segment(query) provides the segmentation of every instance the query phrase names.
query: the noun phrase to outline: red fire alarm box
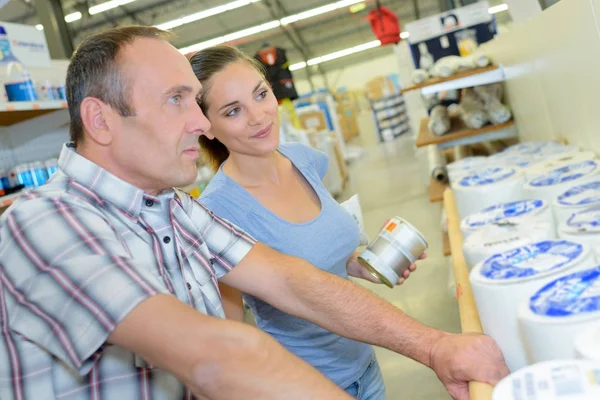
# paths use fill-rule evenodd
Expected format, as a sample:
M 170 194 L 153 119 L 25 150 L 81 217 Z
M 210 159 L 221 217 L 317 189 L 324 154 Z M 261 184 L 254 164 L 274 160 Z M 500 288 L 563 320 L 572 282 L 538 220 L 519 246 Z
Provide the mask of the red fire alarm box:
M 400 35 L 401 31 L 398 16 L 389 9 L 383 6 L 378 6 L 369 12 L 367 18 L 371 25 L 372 30 L 377 38 L 381 41 L 381 45 L 384 45 L 393 43 L 397 43 L 401 40 Z

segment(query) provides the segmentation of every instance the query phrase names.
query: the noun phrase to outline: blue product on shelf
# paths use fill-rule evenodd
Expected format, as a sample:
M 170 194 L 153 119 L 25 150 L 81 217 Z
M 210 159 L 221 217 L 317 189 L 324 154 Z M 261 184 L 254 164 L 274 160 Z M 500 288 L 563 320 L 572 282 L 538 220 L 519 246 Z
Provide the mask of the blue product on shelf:
M 66 100 L 66 89 L 64 83 L 63 85 L 59 85 L 55 87 L 57 92 L 58 99 L 61 100 Z
M 4 27 L 0 25 L 0 62 L 4 63 L 12 61 L 19 61 L 14 55 L 12 51 L 11 44 Z
M 21 64 L 16 62 L 9 62 L 7 69 L 8 80 L 5 83 L 5 87 L 8 99 L 8 101 L 35 101 L 38 99 L 34 83 L 31 78 L 28 71 L 24 70 Z
M 31 172 L 31 176 L 33 181 L 33 186 L 39 186 L 44 185 L 47 181 L 49 176 L 45 166 L 42 162 L 35 162 L 28 165 Z
M 33 179 L 32 174 L 27 164 L 21 164 L 12 169 L 16 179 L 16 184 L 22 185 L 26 188 L 34 187 L 34 183 Z

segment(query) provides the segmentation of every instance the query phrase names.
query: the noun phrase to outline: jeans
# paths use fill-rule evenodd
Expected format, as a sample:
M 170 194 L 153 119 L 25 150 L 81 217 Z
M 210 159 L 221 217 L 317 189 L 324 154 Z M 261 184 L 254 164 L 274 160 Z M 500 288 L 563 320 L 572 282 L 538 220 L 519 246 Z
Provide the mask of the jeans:
M 359 400 L 386 400 L 385 392 L 385 388 L 379 365 L 375 357 L 370 363 L 363 375 L 355 382 L 344 390 L 351 396 Z

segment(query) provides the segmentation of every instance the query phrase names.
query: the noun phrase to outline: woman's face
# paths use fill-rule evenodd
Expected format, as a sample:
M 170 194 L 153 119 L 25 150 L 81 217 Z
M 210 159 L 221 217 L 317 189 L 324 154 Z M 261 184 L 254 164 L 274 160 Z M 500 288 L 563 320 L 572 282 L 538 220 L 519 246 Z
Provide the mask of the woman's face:
M 247 62 L 242 60 L 228 65 L 221 71 L 217 73 L 211 78 L 210 87 L 206 100 L 208 106 L 207 116 L 211 123 L 212 127 L 206 136 L 210 139 L 216 138 L 226 146 L 230 152 L 256 156 L 264 155 L 275 150 L 279 144 L 279 124 L 278 103 L 270 87 L 258 71 Z

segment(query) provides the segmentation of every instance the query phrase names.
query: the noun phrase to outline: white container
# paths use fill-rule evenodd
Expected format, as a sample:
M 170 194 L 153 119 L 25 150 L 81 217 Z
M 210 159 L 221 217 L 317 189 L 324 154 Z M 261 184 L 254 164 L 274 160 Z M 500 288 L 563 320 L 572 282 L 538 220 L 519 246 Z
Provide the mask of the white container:
M 600 325 L 585 329 L 576 336 L 574 344 L 576 357 L 579 359 L 586 360 L 596 361 L 600 362 Z
M 491 224 L 499 225 L 506 224 L 514 224 L 519 220 L 526 218 L 528 219 L 532 218 L 552 224 L 554 224 L 552 211 L 548 203 L 542 200 L 522 200 L 520 201 L 496 204 L 486 208 L 476 213 L 472 214 L 461 221 L 461 232 L 465 238 L 482 228 Z
M 492 256 L 482 263 L 478 264 L 470 273 L 470 281 L 484 332 L 492 337 L 500 348 L 511 372 L 528 364 L 524 345 L 519 335 L 517 313 L 519 305 L 530 297 L 537 290 L 563 273 L 578 269 L 588 268 L 594 265 L 594 260 L 589 250 L 581 244 L 558 240 L 551 240 L 532 244 Z
M 473 173 L 478 170 L 485 169 L 492 166 L 490 162 L 488 157 L 480 156 L 475 156 L 471 157 L 468 157 L 461 159 L 449 164 L 446 166 L 451 184 L 453 184 L 458 181 L 463 177 Z
M 527 154 L 546 157 L 554 155 L 562 154 L 579 151 L 578 147 L 574 145 L 567 145 L 554 141 L 531 141 L 517 144 L 506 149 L 503 153 L 514 153 Z
M 580 269 L 554 279 L 538 290 L 520 304 L 518 312 L 519 325 L 528 355 L 528 360 L 533 363 L 552 360 L 575 357 L 574 342 L 577 334 L 590 327 L 600 325 L 600 267 L 593 267 L 582 270 Z
M 600 205 L 600 176 L 599 178 L 590 182 L 571 187 L 557 197 L 553 202 L 553 209 L 557 224 L 558 225 L 565 223 L 575 213 L 580 212 L 592 206 Z
M 600 245 L 600 205 L 596 205 L 585 209 L 572 215 L 568 218 L 566 223 L 561 224 L 558 229 L 559 237 L 570 240 L 574 240 L 587 245 L 593 249 L 597 249 Z
M 525 185 L 525 189 L 528 198 L 539 198 L 548 201 L 551 205 L 555 198 L 563 193 L 572 186 L 589 182 L 598 178 L 598 174 L 600 170 L 599 164 L 593 160 L 586 160 L 574 163 L 559 167 L 548 172 L 529 181 Z
M 583 152 L 572 152 L 544 157 L 544 159 L 524 169 L 525 178 L 528 181 L 532 180 L 539 176 L 544 175 L 548 172 L 567 165 L 587 160 L 596 160 L 596 154 L 590 151 Z
M 536 364 L 522 369 L 502 379 L 493 390 L 492 400 L 600 400 L 600 386 L 598 377 L 600 376 L 600 363 L 591 361 L 573 360 L 561 360 Z
M 458 213 L 461 220 L 472 214 L 476 213 L 485 208 L 500 203 L 516 201 L 525 199 L 523 187 L 523 177 L 516 169 L 510 168 L 497 167 L 495 168 L 489 168 L 479 173 L 463 177 L 457 184 L 453 186 Z
M 511 249 L 528 245 L 528 244 L 547 240 L 556 239 L 556 232 L 553 224 L 549 222 L 537 220 L 534 218 L 524 218 L 515 220 L 510 223 L 496 224 L 490 224 L 466 238 L 463 244 L 463 251 L 469 271 L 477 264 L 484 261 L 495 254 L 502 253 Z

